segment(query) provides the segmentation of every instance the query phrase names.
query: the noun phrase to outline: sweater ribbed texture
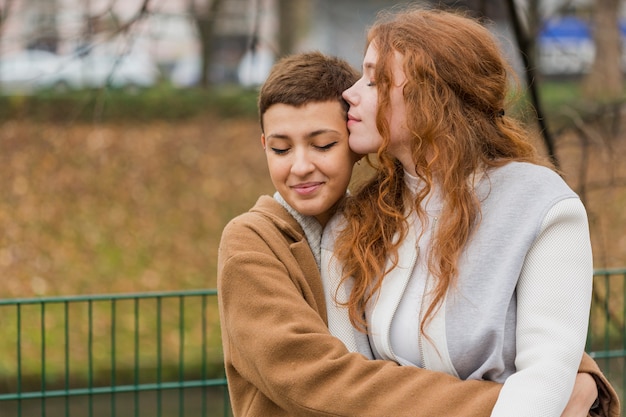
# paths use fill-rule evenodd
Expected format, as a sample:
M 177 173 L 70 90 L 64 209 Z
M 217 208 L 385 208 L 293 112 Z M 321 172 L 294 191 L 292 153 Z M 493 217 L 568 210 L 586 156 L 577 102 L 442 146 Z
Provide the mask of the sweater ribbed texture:
M 320 223 L 312 216 L 307 216 L 300 213 L 291 207 L 278 192 L 275 192 L 273 196 L 275 200 L 279 202 L 296 220 L 299 223 L 303 230 L 318 266 L 320 268 L 320 257 L 322 233 L 323 229 Z

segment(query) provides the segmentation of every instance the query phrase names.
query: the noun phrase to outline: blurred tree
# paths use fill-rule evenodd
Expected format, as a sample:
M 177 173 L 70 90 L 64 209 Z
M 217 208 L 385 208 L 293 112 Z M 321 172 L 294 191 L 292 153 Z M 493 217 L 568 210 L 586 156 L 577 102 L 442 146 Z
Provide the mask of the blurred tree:
M 621 0 L 595 0 L 595 6 L 593 12 L 593 21 L 592 30 L 595 46 L 595 56 L 590 71 L 585 77 L 583 84 L 583 93 L 586 98 L 594 100 L 613 101 L 623 97 L 623 77 L 621 65 L 622 48 L 619 24 L 619 12 Z
M 298 25 L 298 16 L 299 2 L 294 0 L 278 0 L 278 12 L 280 29 L 278 36 L 278 55 L 279 57 L 287 55 L 294 51 L 296 36 L 296 32 Z
M 131 18 L 124 22 L 119 21 L 118 16 L 113 12 L 113 8 L 114 0 L 111 4 L 108 11 L 107 11 L 113 19 L 116 26 L 115 32 L 118 33 L 126 32 L 137 22 L 141 20 L 146 17 L 149 13 L 150 0 L 143 0 L 140 6 L 135 14 Z
M 278 22 L 279 26 L 278 37 L 278 57 L 288 55 L 293 51 L 294 43 L 294 34 L 296 23 L 297 2 L 291 0 L 278 0 Z
M 6 22 L 8 15 L 9 17 L 11 7 L 13 3 L 13 0 L 2 0 L 4 1 L 0 1 L 0 37 L 1 37 L 4 24 Z
M 467 10 L 470 14 L 480 18 L 486 17 L 488 19 L 493 21 L 505 19 L 507 18 L 507 11 L 505 2 L 488 0 L 441 0 L 437 2 L 447 8 Z
M 539 0 L 530 0 L 523 2 L 512 0 L 506 0 L 497 2 L 484 0 L 467 0 L 463 1 L 445 0 L 442 2 L 449 7 L 457 7 L 461 6 L 471 11 L 474 15 L 491 20 L 506 20 L 510 22 L 517 46 L 518 52 L 522 62 L 522 75 L 525 79 L 532 104 L 537 116 L 537 120 L 547 152 L 553 163 L 558 167 L 559 163 L 557 157 L 553 138 L 547 125 L 539 95 L 538 84 L 536 40 L 541 29 L 542 18 L 541 17 Z
M 224 0 L 208 0 L 204 1 L 194 0 L 188 0 L 188 9 L 190 14 L 194 20 L 199 36 L 201 47 L 201 65 L 200 86 L 207 89 L 210 85 L 210 79 L 209 75 L 214 49 L 213 47 L 215 35 L 215 29 L 217 20 L 217 16 Z
M 278 58 L 295 52 L 298 48 L 298 42 L 306 37 L 311 25 L 317 24 L 311 21 L 313 9 L 320 6 L 309 0 L 276 0 L 279 22 L 279 27 L 277 43 L 278 50 L 277 55 Z
M 82 0 L 82 7 L 83 25 L 78 40 L 76 50 L 80 56 L 89 54 L 94 46 L 95 38 L 99 35 L 104 34 L 107 39 L 112 39 L 117 35 L 129 33 L 137 22 L 147 17 L 150 13 L 151 0 L 143 0 L 136 11 L 127 20 L 122 20 L 118 14 L 114 9 L 117 2 L 122 0 L 111 0 L 107 8 L 99 11 L 99 13 L 93 13 L 92 0 Z
M 30 10 L 32 22 L 32 33 L 28 43 L 28 49 L 39 49 L 53 52 L 57 52 L 59 41 L 59 37 L 56 20 L 58 9 L 57 0 L 28 0 L 27 7 Z
M 527 86 L 533 106 L 537 115 L 537 120 L 548 155 L 554 165 L 559 168 L 559 163 L 552 135 L 548 128 L 539 94 L 537 82 L 536 45 L 536 40 L 540 27 L 541 18 L 540 17 L 538 0 L 530 0 L 527 5 L 526 13 L 527 13 L 526 19 L 523 19 L 514 0 L 506 0 L 506 4 L 509 12 L 510 19 L 523 63 Z

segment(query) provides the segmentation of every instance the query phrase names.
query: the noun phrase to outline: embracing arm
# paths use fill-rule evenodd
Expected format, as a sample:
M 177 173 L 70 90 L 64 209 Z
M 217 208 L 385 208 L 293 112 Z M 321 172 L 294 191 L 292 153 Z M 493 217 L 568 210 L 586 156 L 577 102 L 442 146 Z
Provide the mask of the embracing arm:
M 591 357 L 585 353 L 579 367 L 573 394 L 562 416 L 565 417 L 572 417 L 582 415 L 589 410 L 589 399 L 585 400 L 589 392 L 597 392 L 596 396 L 591 398 L 591 404 L 597 397 L 597 406 L 589 412 L 589 416 L 596 417 L 620 417 L 622 410 L 620 403 L 619 397 L 598 365 Z M 590 389 L 589 387 L 589 380 L 583 380 L 584 377 L 592 379 Z M 568 414 L 569 410 L 573 413 Z
M 539 235 L 526 257 L 517 287 L 517 337 L 516 372 L 506 380 L 494 410 L 492 416 L 559 416 L 564 409 L 572 391 L 585 344 L 591 298 L 593 269 L 589 234 L 585 209 L 579 199 L 571 198 L 557 203 L 546 215 Z
M 220 246 L 218 274 L 218 290 L 224 349 L 229 382 L 238 393 L 244 393 L 246 404 L 235 404 L 241 399 L 231 397 L 234 407 L 249 413 L 252 407 L 260 402 L 284 411 L 285 416 L 342 416 L 379 417 L 383 415 L 420 417 L 445 416 L 453 417 L 488 416 L 498 395 L 501 385 L 483 381 L 463 381 L 448 375 L 412 367 L 403 367 L 388 361 L 368 360 L 360 354 L 348 352 L 342 342 L 329 333 L 325 319 L 324 295 L 315 262 L 305 265 L 278 259 L 276 252 L 258 233 L 240 222 L 225 229 Z M 295 253 L 310 251 L 305 242 L 295 242 L 289 248 Z M 306 274 L 313 274 L 314 280 L 306 278 Z

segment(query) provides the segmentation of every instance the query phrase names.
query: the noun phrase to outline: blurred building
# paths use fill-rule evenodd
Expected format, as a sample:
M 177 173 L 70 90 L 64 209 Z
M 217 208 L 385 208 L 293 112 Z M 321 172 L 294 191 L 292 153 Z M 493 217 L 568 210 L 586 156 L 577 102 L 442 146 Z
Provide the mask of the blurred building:
M 150 0 L 146 12 L 141 14 L 142 0 L 14 0 L 6 14 L 6 19 L 0 33 L 0 58 L 27 50 L 43 50 L 63 56 L 96 54 L 117 55 L 138 55 L 154 61 L 167 73 L 178 63 L 196 60 L 200 53 L 200 44 L 196 22 L 189 6 L 190 0 Z M 266 15 L 271 11 L 272 0 L 224 0 L 216 25 L 214 76 L 217 82 L 236 80 L 238 65 L 246 51 L 254 25 L 259 21 L 263 23 L 260 33 L 267 37 L 267 24 L 272 22 Z M 209 4 L 203 0 L 194 0 L 199 11 Z
M 190 0 L 150 0 L 145 14 L 138 15 L 144 0 L 14 0 L 0 32 L 0 57 L 28 49 L 41 49 L 65 56 L 95 54 L 140 56 L 155 63 L 175 85 L 188 86 L 198 83 L 201 51 L 197 23 L 189 7 Z M 223 0 L 223 6 L 216 23 L 216 32 L 210 78 L 213 82 L 222 83 L 238 82 L 248 85 L 260 84 L 278 54 L 280 23 L 278 15 L 278 0 Z M 374 20 L 379 10 L 400 4 L 403 0 L 293 0 L 298 8 L 293 36 L 294 52 L 315 49 L 344 58 L 358 68 L 364 51 L 366 29 Z M 594 0 L 541 0 L 540 5 L 546 24 L 539 40 L 541 69 L 552 74 L 582 71 L 593 56 L 593 43 L 587 38 L 566 37 L 561 19 L 563 14 L 575 16 L 587 13 Z M 441 0 L 437 2 L 478 11 L 493 20 L 492 29 L 500 39 L 504 51 L 517 69 L 521 66 L 504 3 L 481 0 Z M 198 8 L 206 7 L 210 0 L 194 0 Z M 518 0 L 520 8 L 528 6 L 528 1 Z M 588 15 L 581 18 L 585 25 Z
M 310 33 L 302 42 L 300 47 L 304 49 L 319 49 L 325 52 L 343 57 L 358 68 L 360 68 L 364 50 L 367 29 L 373 22 L 381 9 L 412 2 L 377 0 L 316 0 L 310 2 L 313 6 L 311 12 L 311 20 L 316 23 L 310 27 Z M 491 28 L 500 40 L 504 51 L 515 67 L 520 68 L 521 62 L 515 50 L 514 37 L 511 31 L 505 6 L 502 2 L 468 1 L 450 0 L 450 1 L 436 1 L 439 4 L 479 11 L 493 22 Z

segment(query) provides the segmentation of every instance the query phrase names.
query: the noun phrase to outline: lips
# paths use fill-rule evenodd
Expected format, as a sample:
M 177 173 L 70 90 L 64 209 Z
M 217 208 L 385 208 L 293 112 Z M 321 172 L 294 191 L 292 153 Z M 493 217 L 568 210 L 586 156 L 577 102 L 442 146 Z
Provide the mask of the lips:
M 308 195 L 313 193 L 321 187 L 323 183 L 321 182 L 306 182 L 308 183 L 303 183 L 292 186 L 291 185 L 292 190 L 301 195 Z
M 350 127 L 350 126 L 355 124 L 356 123 L 360 122 L 360 119 L 350 114 L 348 114 L 348 118 L 347 125 L 349 129 Z

